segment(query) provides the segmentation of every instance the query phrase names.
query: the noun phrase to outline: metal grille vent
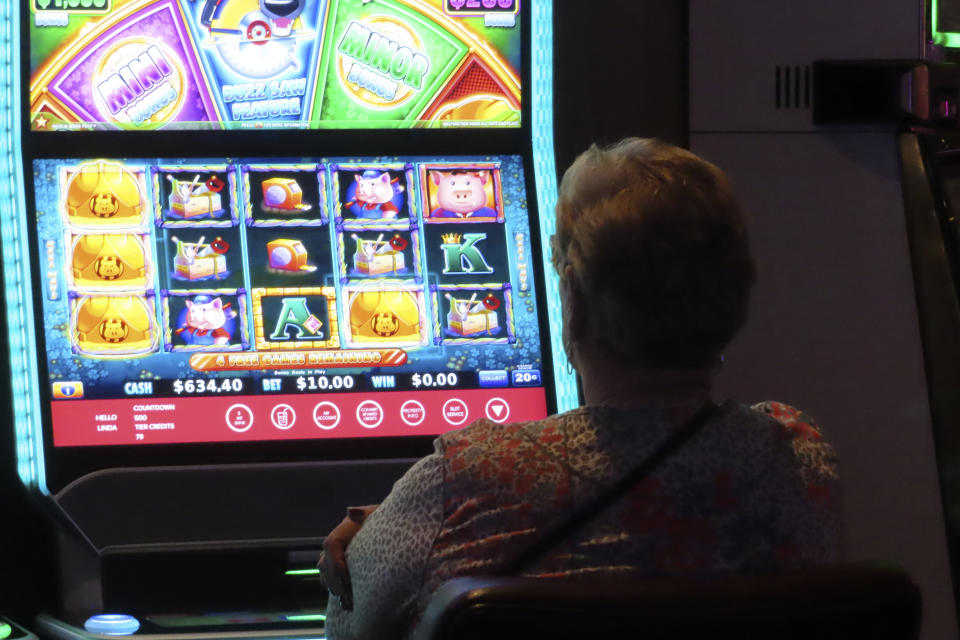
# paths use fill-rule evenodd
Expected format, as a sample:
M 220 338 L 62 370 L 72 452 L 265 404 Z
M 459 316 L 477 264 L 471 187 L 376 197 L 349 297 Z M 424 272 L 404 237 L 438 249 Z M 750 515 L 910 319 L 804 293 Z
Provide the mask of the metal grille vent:
M 812 81 L 810 65 L 776 65 L 775 70 L 775 109 L 780 110 L 790 110 L 807 109 L 811 108 Z

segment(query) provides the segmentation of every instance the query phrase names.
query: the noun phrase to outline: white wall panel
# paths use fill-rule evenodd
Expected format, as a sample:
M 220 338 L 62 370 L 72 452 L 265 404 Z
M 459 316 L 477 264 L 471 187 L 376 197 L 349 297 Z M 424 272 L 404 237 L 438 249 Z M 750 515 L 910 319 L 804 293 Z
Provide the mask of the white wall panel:
M 756 0 L 689 0 L 690 131 L 765 131 L 812 130 L 809 109 L 775 108 L 775 69 L 777 65 L 803 68 L 817 59 L 849 59 L 918 58 L 921 51 L 922 0 L 888 0 L 868 2 L 864 0 L 784 0 L 763 2 Z
M 831 134 L 692 134 L 692 149 L 728 171 L 751 218 L 752 239 L 760 270 L 748 327 L 727 352 L 718 392 L 746 401 L 776 399 L 792 403 L 813 415 L 821 424 L 839 453 L 843 485 L 847 559 L 893 559 L 910 571 L 923 590 L 925 613 L 923 639 L 936 640 L 958 638 L 911 271 L 894 136 L 889 134 L 835 133 Z

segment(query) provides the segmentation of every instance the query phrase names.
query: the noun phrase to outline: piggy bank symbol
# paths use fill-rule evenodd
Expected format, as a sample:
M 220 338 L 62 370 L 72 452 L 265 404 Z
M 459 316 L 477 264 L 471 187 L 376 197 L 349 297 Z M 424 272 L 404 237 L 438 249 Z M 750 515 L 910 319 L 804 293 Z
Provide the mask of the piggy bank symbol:
M 431 217 L 450 218 L 485 217 L 496 217 L 495 211 L 486 204 L 488 200 L 486 186 L 490 177 L 488 171 L 476 171 L 454 170 L 452 171 L 432 171 L 430 175 L 437 188 L 436 195 L 436 202 L 438 206 L 430 213 Z
M 90 208 L 92 213 L 99 218 L 109 218 L 114 216 L 119 210 L 119 203 L 115 197 L 108 193 L 99 193 L 93 195 L 90 201 Z
M 382 337 L 390 337 L 394 335 L 398 332 L 400 327 L 398 318 L 392 313 L 381 312 L 375 315 L 372 319 L 372 326 L 374 333 Z
M 129 330 L 125 322 L 121 319 L 117 317 L 107 317 L 102 322 L 99 328 L 100 337 L 109 343 L 119 343 L 124 341 L 128 336 Z
M 117 256 L 107 255 L 97 259 L 94 265 L 94 271 L 102 280 L 117 280 L 123 273 L 124 268 L 122 263 Z

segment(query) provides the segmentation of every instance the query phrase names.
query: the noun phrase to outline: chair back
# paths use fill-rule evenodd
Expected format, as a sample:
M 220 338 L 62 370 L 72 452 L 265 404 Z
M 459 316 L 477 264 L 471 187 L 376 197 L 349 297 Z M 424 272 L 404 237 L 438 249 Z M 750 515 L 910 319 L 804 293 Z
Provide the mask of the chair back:
M 436 591 L 414 636 L 418 640 L 500 640 L 548 638 L 552 640 L 632 639 L 651 640 L 914 640 L 920 632 L 921 594 L 905 571 L 892 567 L 845 565 L 772 576 L 727 578 L 705 581 L 679 580 L 618 580 L 476 577 L 455 578 Z

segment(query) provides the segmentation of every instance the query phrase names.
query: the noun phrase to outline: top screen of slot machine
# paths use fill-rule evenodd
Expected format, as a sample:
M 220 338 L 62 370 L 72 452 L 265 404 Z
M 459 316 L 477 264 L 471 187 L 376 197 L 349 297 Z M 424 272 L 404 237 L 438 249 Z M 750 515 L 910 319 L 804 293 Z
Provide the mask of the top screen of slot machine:
M 520 0 L 123 0 L 30 0 L 30 124 L 32 131 L 258 129 L 461 127 L 520 127 L 521 53 Z
M 500 423 L 543 418 L 547 412 L 540 316 L 532 256 L 535 221 L 529 220 L 523 161 L 520 156 L 293 159 L 45 159 L 33 161 L 38 288 L 53 445 L 71 447 L 142 444 L 433 435 L 485 418 Z

